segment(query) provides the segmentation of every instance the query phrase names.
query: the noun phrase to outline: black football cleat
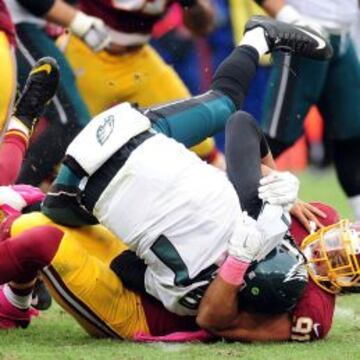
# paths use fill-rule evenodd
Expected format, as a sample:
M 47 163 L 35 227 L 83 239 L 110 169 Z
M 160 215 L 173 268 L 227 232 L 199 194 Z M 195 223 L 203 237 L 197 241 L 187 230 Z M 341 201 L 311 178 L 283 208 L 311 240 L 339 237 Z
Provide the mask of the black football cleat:
M 263 16 L 252 16 L 245 26 L 245 32 L 260 27 L 264 29 L 266 39 L 270 52 L 277 51 L 287 52 L 316 60 L 327 60 L 331 58 L 333 54 L 333 49 L 329 42 L 321 35 L 314 30 L 308 27 L 289 24 L 275 20 L 269 17 Z
M 26 126 L 31 130 L 32 130 L 37 120 L 43 113 L 48 102 L 52 99 L 56 92 L 58 86 L 60 75 L 58 64 L 52 57 L 43 57 L 35 63 L 30 73 L 20 96 L 16 103 L 14 113 L 13 115 L 17 118 Z
M 50 294 L 44 283 L 41 279 L 37 279 L 35 285 L 32 296 L 32 301 L 31 306 L 36 309 L 39 310 L 43 311 L 47 310 L 51 307 L 52 303 L 52 299 Z

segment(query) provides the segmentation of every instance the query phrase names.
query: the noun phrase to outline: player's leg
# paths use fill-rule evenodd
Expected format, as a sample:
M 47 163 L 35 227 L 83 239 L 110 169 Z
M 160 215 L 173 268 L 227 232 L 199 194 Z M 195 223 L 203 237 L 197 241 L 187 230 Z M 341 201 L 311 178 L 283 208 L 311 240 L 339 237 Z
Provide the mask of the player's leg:
M 151 108 L 146 114 L 153 123 L 154 129 L 167 135 L 174 138 L 188 147 L 198 143 L 206 137 L 211 136 L 224 129 L 226 122 L 231 114 L 237 109 L 241 108 L 244 99 L 251 80 L 255 73 L 258 62 L 259 55 L 256 49 L 246 45 L 237 47 L 220 65 L 213 78 L 211 88 L 212 90 L 204 94 L 184 100 L 179 101 L 162 106 Z
M 285 46 L 296 53 L 309 55 L 309 43 L 313 50 L 310 54 L 317 53 L 317 43 L 313 44 L 312 38 L 309 38 L 298 28 L 266 18 L 259 21 L 253 20 L 248 23 L 248 28 L 240 45 L 220 66 L 214 77 L 212 84 L 212 91 L 200 96 L 171 104 L 165 107 L 154 108 L 144 114 L 155 123 L 154 129 L 174 138 L 187 146 L 191 146 L 223 129 L 228 118 L 237 108 L 241 106 L 249 83 L 256 69 L 256 65 L 260 55 L 280 49 Z M 92 223 L 95 219 L 91 214 L 85 213 L 82 207 L 76 202 L 76 194 L 80 192 L 79 187 L 80 180 L 87 174 L 78 162 L 68 161 L 62 167 L 56 180 L 53 189 L 48 195 L 44 202 L 43 211 L 54 220 L 64 224 L 81 225 L 84 221 Z M 71 208 L 72 215 L 68 214 Z M 83 143 L 82 148 L 87 145 Z M 66 192 L 61 190 L 67 188 Z M 75 218 L 77 222 L 72 222 Z
M 5 129 L 12 110 L 13 102 L 16 90 L 16 65 L 14 57 L 14 53 L 13 48 L 9 41 L 8 37 L 6 35 L 4 31 L 0 31 L 0 47 L 1 69 L 2 78 L 0 84 L 0 94 L 1 92 L 0 101 L 0 134 L 2 134 Z
M 227 172 L 229 180 L 232 182 L 238 195 L 243 209 L 247 211 L 251 217 L 257 218 L 263 202 L 258 198 L 258 193 L 259 181 L 261 177 L 261 159 L 269 154 L 269 148 L 262 132 L 255 120 L 249 113 L 238 111 L 231 116 L 226 125 L 225 136 L 225 153 L 227 165 Z
M 312 57 L 316 57 L 318 49 L 311 39 L 304 40 L 303 33 L 301 29 L 266 18 L 256 17 L 248 22 L 244 37 L 238 47 L 225 59 L 216 72 L 212 81 L 211 91 L 197 97 L 152 109 L 147 115 L 155 122 L 154 128 L 172 137 L 188 146 L 193 145 L 192 140 L 200 141 L 201 137 L 210 136 L 223 129 L 230 114 L 241 108 L 251 80 L 255 73 L 259 56 L 285 47 L 295 54 Z M 331 47 L 328 43 L 324 48 L 330 51 Z
M 24 87 L 15 105 L 15 108 L 1 146 L 0 153 L 0 185 L 6 185 L 15 183 L 23 161 L 30 137 L 39 117 L 44 111 L 48 102 L 54 95 L 57 89 L 59 78 L 59 71 L 57 63 L 51 58 L 47 57 L 41 59 L 35 63 L 27 79 Z
M 31 320 L 32 316 L 37 315 L 37 312 L 31 308 L 32 295 L 38 273 L 42 268 L 49 265 L 56 252 L 62 237 L 62 232 L 54 227 L 46 226 L 40 226 L 3 241 L 0 244 L 0 256 L 2 260 L 0 263 L 0 284 L 5 284 L 0 291 L 0 328 L 27 327 Z
M 46 34 L 44 30 L 33 24 L 24 23 L 17 25 L 18 42 L 17 57 L 19 72 L 19 82 L 23 84 L 30 69 L 38 58 L 46 55 L 51 56 L 56 59 L 61 70 L 61 75 L 58 92 L 50 104 L 44 116 L 49 120 L 49 124 L 42 134 L 33 142 L 30 147 L 18 180 L 19 183 L 30 183 L 34 185 L 39 185 L 49 174 L 53 169 L 61 160 L 65 152 L 67 146 L 73 138 L 89 120 L 90 116 L 76 88 L 74 76 L 62 53 L 55 45 L 53 40 Z
M 274 56 L 273 69 L 269 81 L 269 85 L 266 91 L 262 122 L 262 127 L 267 137 L 268 142 L 274 157 L 278 157 L 281 153 L 296 142 L 300 138 L 303 133 L 303 121 L 311 105 L 317 102 L 322 90 L 328 67 L 328 62 L 317 62 L 312 60 L 296 57 L 289 55 L 278 54 Z
M 74 317 L 89 334 L 96 337 L 109 337 L 119 339 L 132 339 L 135 333 L 140 332 L 149 333 L 146 317 L 138 295 L 126 289 L 110 267 L 111 260 L 122 252 L 126 247 L 110 233 L 99 227 L 91 227 L 90 229 L 72 230 L 66 231 L 58 250 L 50 265 L 43 272 L 46 282 L 53 297 L 70 315 Z
M 225 153 L 228 178 L 232 183 L 237 193 L 242 209 L 246 211 L 251 217 L 257 220 L 257 224 L 266 240 L 266 244 L 262 249 L 262 256 L 268 254 L 276 245 L 280 243 L 287 232 L 290 224 L 290 216 L 287 210 L 283 206 L 270 204 L 261 200 L 258 195 L 259 184 L 262 176 L 262 170 L 261 168 L 262 160 L 272 156 L 268 145 L 264 135 L 253 117 L 249 114 L 245 112 L 239 111 L 232 115 L 226 125 L 225 136 Z
M 172 137 L 188 146 L 192 146 L 223 129 L 227 119 L 242 102 L 245 95 L 246 88 L 256 70 L 257 61 L 259 56 L 257 50 L 248 46 L 239 46 L 223 63 L 214 77 L 213 86 L 214 90 L 202 95 L 145 111 L 145 115 L 152 121 L 154 130 Z M 75 196 L 67 196 L 72 192 L 77 192 L 79 183 L 84 175 L 70 163 L 62 164 L 54 185 L 43 205 L 43 212 L 57 222 L 74 226 L 86 223 L 96 223 L 95 218 L 78 206 Z M 66 192 L 61 191 L 66 188 Z M 236 76 L 240 77 L 239 81 Z
M 333 147 L 334 163 L 340 183 L 345 193 L 348 197 L 356 219 L 360 219 L 360 167 L 358 166 L 360 154 L 360 120 L 358 116 L 360 112 L 360 72 L 359 61 L 353 45 L 350 39 L 342 38 L 339 36 L 332 36 L 336 56 L 330 65 L 323 95 L 320 102 L 320 109 L 325 121 L 326 130 L 333 141 Z

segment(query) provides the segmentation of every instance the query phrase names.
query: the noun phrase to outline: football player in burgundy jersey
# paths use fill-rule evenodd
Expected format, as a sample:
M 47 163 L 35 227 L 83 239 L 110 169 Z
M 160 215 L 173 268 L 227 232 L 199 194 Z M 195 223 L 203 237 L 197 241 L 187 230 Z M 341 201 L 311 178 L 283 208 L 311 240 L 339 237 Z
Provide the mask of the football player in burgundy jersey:
M 318 278 L 313 271 L 309 271 L 310 278 L 303 294 L 291 312 L 275 315 L 264 315 L 258 318 L 254 315 L 253 322 L 249 321 L 252 325 L 247 328 L 241 315 L 234 309 L 232 315 L 228 312 L 231 307 L 231 294 L 237 298 L 238 290 L 234 291 L 235 286 L 224 282 L 218 286 L 214 281 L 210 286 L 199 308 L 198 323 L 209 330 L 214 334 L 235 340 L 252 340 L 256 341 L 281 340 L 307 341 L 324 338 L 331 329 L 335 305 L 336 294 L 342 287 L 338 286 L 335 292 L 333 287 L 320 286 Z M 311 235 L 307 238 L 308 233 L 297 221 L 293 221 L 290 230 L 295 242 L 302 249 L 310 237 L 318 239 L 324 230 L 319 230 L 316 235 Z M 314 203 L 314 205 L 326 213 L 327 217 L 321 220 L 325 226 L 337 223 L 339 219 L 335 210 L 329 206 L 319 203 Z M 224 311 L 224 307 L 217 307 L 226 297 L 229 309 L 225 309 L 224 313 L 214 317 L 214 313 L 218 313 L 220 308 Z M 328 280 L 334 274 L 328 266 L 323 274 L 323 280 Z M 358 269 L 350 273 L 347 279 L 353 279 L 357 281 L 359 271 Z M 355 242 L 359 242 L 358 233 L 354 233 Z M 349 232 L 349 226 L 344 234 L 344 238 Z M 316 261 L 316 257 L 310 258 L 310 262 Z M 337 234 L 341 239 L 341 229 Z M 216 296 L 213 296 L 213 291 L 216 291 Z M 340 282 L 341 275 L 337 274 Z M 225 321 L 230 317 L 232 321 Z M 268 273 L 269 279 L 272 273 Z M 343 243 L 339 248 L 344 247 Z M 344 265 L 339 263 L 339 267 Z
M 7 219 L 2 223 L 0 231 L 0 283 L 5 284 L 0 291 L 0 328 L 27 327 L 35 311 L 29 307 L 29 297 L 37 271 L 41 270 L 54 297 L 91 335 L 152 341 L 170 341 L 207 340 L 212 338 L 210 334 L 201 330 L 198 325 L 199 323 L 216 335 L 230 339 L 251 341 L 284 340 L 306 341 L 324 338 L 331 328 L 335 303 L 335 294 L 329 292 L 310 279 L 303 294 L 290 312 L 274 314 L 272 309 L 266 309 L 261 313 L 238 310 L 230 328 L 220 330 L 204 321 L 203 309 L 210 311 L 212 319 L 215 313 L 207 302 L 211 289 L 205 297 L 196 324 L 196 318 L 178 316 L 167 311 L 159 302 L 145 294 L 141 295 L 126 289 L 109 267 L 112 257 L 122 253 L 127 248 L 110 233 L 100 226 L 93 226 L 77 229 L 63 227 L 53 223 L 39 212 L 21 216 L 20 212 L 23 206 L 29 207 L 43 198 L 42 193 L 34 188 L 23 186 L 16 186 L 12 188 L 0 188 L 1 198 L 11 205 L 6 211 Z M 335 209 L 323 204 L 315 203 L 327 216 L 324 225 L 329 225 L 339 220 Z M 294 219 L 291 232 L 297 244 L 301 244 L 308 232 Z M 262 280 L 254 284 L 259 292 L 268 291 L 265 282 L 269 282 L 274 275 L 269 267 Z M 273 292 L 264 294 L 268 299 L 268 304 L 276 303 Z M 226 302 L 222 302 L 222 308 L 229 303 L 230 296 Z M 218 291 L 217 297 L 222 298 Z

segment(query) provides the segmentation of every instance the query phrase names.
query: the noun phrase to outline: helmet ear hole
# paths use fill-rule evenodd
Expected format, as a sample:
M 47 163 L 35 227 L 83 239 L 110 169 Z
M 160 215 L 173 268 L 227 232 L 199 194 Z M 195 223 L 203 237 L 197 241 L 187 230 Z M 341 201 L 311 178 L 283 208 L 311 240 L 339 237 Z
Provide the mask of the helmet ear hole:
M 267 257 L 259 262 L 254 262 L 248 270 L 244 279 L 244 284 L 239 295 L 239 308 L 246 311 L 252 312 L 274 314 L 289 312 L 296 304 L 303 293 L 307 284 L 308 278 L 307 273 L 302 254 L 297 248 L 291 245 L 289 241 L 284 241 L 285 244 L 278 245 Z

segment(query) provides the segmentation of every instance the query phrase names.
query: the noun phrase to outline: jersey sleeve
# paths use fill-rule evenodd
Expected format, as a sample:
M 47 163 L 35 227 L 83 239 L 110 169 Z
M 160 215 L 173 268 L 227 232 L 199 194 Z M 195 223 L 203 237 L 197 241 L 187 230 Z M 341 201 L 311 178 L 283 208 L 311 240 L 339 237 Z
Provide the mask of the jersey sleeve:
M 42 204 L 42 212 L 55 222 L 62 225 L 77 227 L 87 225 L 93 225 L 98 223 L 97 219 L 81 205 L 81 191 L 79 187 L 81 179 L 70 167 L 65 164 L 62 164 L 58 175 L 50 190 L 47 194 Z
M 326 292 L 319 287 L 311 280 L 310 280 L 303 296 L 296 306 L 292 314 L 291 340 L 296 341 L 309 341 L 322 339 L 327 335 L 331 328 L 335 306 L 335 295 Z

